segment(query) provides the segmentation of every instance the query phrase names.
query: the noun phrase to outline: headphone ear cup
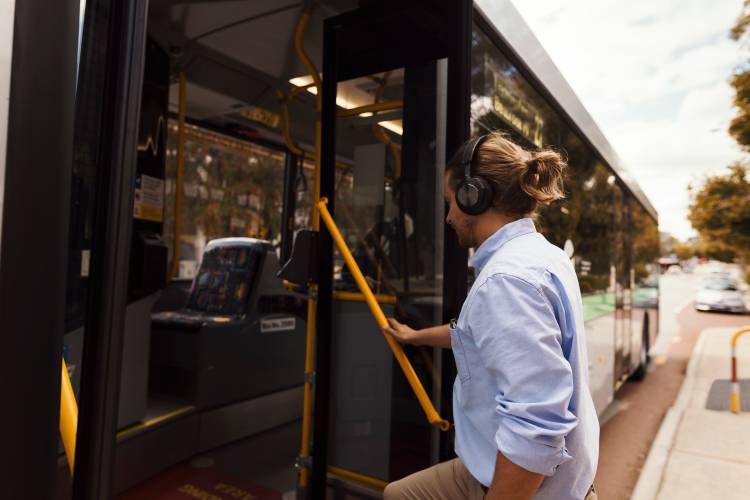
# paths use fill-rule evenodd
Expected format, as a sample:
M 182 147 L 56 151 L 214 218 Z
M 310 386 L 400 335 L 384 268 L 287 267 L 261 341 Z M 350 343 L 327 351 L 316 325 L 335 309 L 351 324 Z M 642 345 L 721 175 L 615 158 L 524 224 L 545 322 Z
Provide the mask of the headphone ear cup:
M 461 182 L 456 189 L 456 202 L 460 210 L 469 215 L 479 215 L 485 212 L 491 206 L 493 198 L 493 190 L 491 185 L 484 179 L 480 177 L 469 177 Z

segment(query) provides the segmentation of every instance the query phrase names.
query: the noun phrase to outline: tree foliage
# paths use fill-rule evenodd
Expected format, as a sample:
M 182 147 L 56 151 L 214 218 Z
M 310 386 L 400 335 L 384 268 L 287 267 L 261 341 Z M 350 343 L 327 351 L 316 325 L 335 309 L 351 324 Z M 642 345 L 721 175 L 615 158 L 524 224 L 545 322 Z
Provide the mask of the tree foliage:
M 706 254 L 723 257 L 723 261 L 734 255 L 747 259 L 750 255 L 750 183 L 747 178 L 748 167 L 740 164 L 736 164 L 730 167 L 728 174 L 706 178 L 702 187 L 694 193 L 690 209 L 689 219 L 704 243 L 702 249 Z
M 680 241 L 670 233 L 666 232 L 660 232 L 659 234 L 661 251 L 663 255 L 668 255 L 674 253 L 674 247 L 680 244 Z
M 694 246 L 688 243 L 678 242 L 673 248 L 674 252 L 676 256 L 680 261 L 684 261 L 690 259 L 696 255 L 696 250 Z
M 744 36 L 747 30 L 750 25 L 750 0 L 744 0 L 743 5 L 743 9 L 741 14 L 738 18 L 736 22 L 734 27 L 730 30 L 730 35 L 733 40 L 738 41 Z
M 730 123 L 729 132 L 739 144 L 745 148 L 750 150 L 750 65 L 746 64 L 737 69 L 730 81 L 735 90 L 734 106 L 736 107 L 737 113 Z M 731 38 L 736 41 L 740 41 L 746 37 L 750 23 L 750 0 L 744 0 L 743 10 L 736 23 L 730 32 Z

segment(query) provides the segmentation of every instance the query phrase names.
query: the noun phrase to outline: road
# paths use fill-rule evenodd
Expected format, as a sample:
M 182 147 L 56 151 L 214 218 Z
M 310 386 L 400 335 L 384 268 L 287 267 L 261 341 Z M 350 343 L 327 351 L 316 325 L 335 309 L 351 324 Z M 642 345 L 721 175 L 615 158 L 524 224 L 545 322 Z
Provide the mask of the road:
M 600 444 L 600 459 L 596 482 L 600 497 L 609 500 L 628 500 L 632 493 L 651 444 L 668 409 L 674 402 L 680 389 L 691 353 L 700 332 L 709 327 L 750 325 L 750 315 L 734 315 L 696 312 L 693 308 L 692 301 L 702 277 L 696 275 L 666 275 L 660 280 L 661 300 L 660 337 L 652 350 L 653 361 L 648 375 L 643 382 L 628 382 L 617 393 L 613 405 L 604 413 Z M 729 356 L 727 356 L 727 376 L 729 376 Z

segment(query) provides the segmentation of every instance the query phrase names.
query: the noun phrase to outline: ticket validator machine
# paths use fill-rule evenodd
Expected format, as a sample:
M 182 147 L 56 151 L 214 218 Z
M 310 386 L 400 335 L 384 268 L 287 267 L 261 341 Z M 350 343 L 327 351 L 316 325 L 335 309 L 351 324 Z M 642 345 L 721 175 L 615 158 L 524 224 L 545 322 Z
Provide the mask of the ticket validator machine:
M 151 387 L 153 393 L 173 396 L 202 410 L 262 396 L 302 384 L 304 351 L 305 303 L 299 296 L 287 290 L 276 276 L 279 264 L 275 250 L 269 242 L 250 238 L 224 238 L 210 241 L 204 253 L 200 267 L 194 279 L 187 305 L 180 310 L 155 313 L 152 317 Z

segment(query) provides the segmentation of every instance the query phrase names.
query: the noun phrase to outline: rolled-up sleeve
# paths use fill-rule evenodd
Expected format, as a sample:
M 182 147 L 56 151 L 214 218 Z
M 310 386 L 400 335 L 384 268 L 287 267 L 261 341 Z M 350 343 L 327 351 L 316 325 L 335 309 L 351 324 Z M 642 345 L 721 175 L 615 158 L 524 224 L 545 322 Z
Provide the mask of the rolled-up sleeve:
M 508 459 L 524 469 L 549 476 L 553 475 L 558 466 L 571 458 L 565 447 L 565 438 L 577 425 L 577 417 L 568 409 L 574 387 L 571 366 L 563 354 L 561 334 L 552 304 L 537 286 L 517 277 L 500 273 L 492 276 L 477 289 L 469 311 L 470 332 L 479 351 L 481 359 L 494 381 L 496 390 L 495 399 L 499 423 L 495 436 L 497 448 Z

